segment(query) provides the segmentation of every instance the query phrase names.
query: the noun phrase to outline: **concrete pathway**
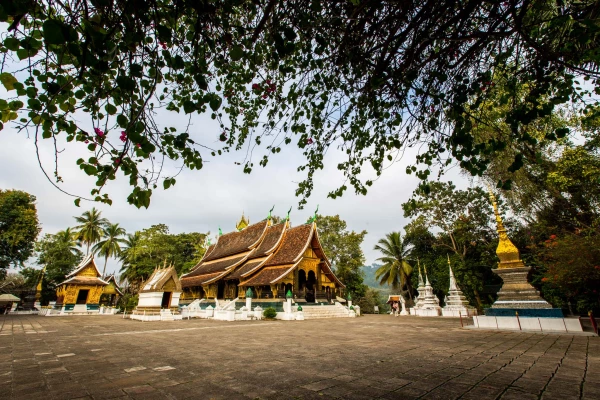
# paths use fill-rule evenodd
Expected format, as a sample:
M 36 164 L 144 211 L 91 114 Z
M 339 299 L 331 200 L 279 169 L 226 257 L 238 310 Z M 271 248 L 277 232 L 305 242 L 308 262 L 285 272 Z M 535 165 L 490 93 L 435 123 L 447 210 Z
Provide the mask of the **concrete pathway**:
M 226 322 L 202 320 L 142 323 L 115 316 L 42 317 L 38 316 L 0 316 L 0 399 L 246 399 L 417 399 L 600 399 L 600 337 L 508 332 L 477 331 L 462 329 L 457 319 L 378 316 L 357 318 L 285 322 L 273 321 Z

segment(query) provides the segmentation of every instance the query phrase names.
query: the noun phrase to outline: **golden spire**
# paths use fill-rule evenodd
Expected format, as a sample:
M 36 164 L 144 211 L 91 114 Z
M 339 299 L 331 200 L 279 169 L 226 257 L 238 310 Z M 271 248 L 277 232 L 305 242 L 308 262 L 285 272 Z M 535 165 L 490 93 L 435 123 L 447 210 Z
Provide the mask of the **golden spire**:
M 490 194 L 490 198 L 494 210 L 497 227 L 497 231 L 499 236 L 499 243 L 496 252 L 500 261 L 497 267 L 502 269 L 509 268 L 515 268 L 524 267 L 524 265 L 520 258 L 520 254 L 519 251 L 509 238 L 501 217 L 498 208 L 497 202 L 492 190 L 488 186 Z
M 35 297 L 36 301 L 39 301 L 41 297 L 42 285 L 44 273 L 46 269 L 46 267 L 45 265 L 43 269 L 42 269 L 38 283 L 36 287 L 36 293 Z
M 240 221 L 236 223 L 236 226 L 235 226 L 238 231 L 240 231 L 244 229 L 251 224 L 248 218 L 246 217 L 245 216 L 243 211 Z

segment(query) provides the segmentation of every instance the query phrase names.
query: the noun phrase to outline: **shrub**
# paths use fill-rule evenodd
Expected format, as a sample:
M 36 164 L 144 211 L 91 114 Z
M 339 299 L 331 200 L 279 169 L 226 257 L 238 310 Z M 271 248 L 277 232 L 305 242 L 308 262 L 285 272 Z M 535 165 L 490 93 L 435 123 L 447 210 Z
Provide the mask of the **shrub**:
M 272 319 L 276 318 L 277 313 L 274 307 L 267 307 L 263 312 L 263 316 L 268 319 Z

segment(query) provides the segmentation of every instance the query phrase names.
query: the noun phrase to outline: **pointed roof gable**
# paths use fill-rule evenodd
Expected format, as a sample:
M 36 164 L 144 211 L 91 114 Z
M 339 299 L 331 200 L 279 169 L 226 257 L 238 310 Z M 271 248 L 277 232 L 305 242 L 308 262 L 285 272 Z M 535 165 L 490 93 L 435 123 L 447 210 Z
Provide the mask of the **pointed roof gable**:
M 281 244 L 272 257 L 265 263 L 264 267 L 280 265 L 294 264 L 299 260 L 310 243 L 310 239 L 312 239 L 313 228 L 313 224 L 307 224 L 288 229 L 287 231 L 286 231 Z
M 213 251 L 206 257 L 202 260 L 205 262 L 244 252 L 255 248 L 260 242 L 267 228 L 268 221 L 265 220 L 258 223 L 251 225 L 240 231 L 231 232 L 220 236 Z
M 147 292 L 159 292 L 163 291 L 164 287 L 171 282 L 174 286 L 171 291 L 182 291 L 181 284 L 176 271 L 173 265 L 169 266 L 171 267 L 156 268 L 153 273 L 148 279 L 142 286 L 140 293 Z
M 106 281 L 101 278 L 101 275 L 95 263 L 93 254 L 90 254 L 85 257 L 75 270 L 66 276 L 67 279 L 58 285 L 69 284 L 89 285 L 98 286 L 104 286 L 108 284 Z
M 112 275 L 108 276 L 105 280 L 107 282 L 107 286 L 104 289 L 103 293 L 108 294 L 118 294 L 121 296 L 123 295 L 122 291 L 116 280 L 116 279 L 113 273 Z M 114 288 L 114 290 L 111 289 Z
M 102 277 L 95 263 L 94 254 L 89 254 L 84 258 L 74 271 L 67 275 L 66 278 L 69 278 L 77 275 L 80 276 L 91 276 Z M 95 271 L 95 276 L 94 274 Z

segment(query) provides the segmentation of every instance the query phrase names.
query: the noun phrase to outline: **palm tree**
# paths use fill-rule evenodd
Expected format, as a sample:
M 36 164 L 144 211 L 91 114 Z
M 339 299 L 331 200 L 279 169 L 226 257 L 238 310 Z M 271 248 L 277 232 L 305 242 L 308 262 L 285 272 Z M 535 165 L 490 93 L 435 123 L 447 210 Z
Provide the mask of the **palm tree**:
M 390 232 L 384 239 L 380 239 L 377 245 L 373 248 L 379 251 L 384 255 L 376 260 L 380 261 L 384 264 L 376 270 L 375 275 L 381 285 L 386 284 L 392 286 L 393 289 L 402 289 L 407 286 L 410 299 L 412 300 L 412 287 L 410 283 L 409 277 L 412 272 L 412 268 L 407 261 L 407 256 L 408 250 L 403 243 L 400 232 Z
M 75 254 L 79 252 L 78 245 L 76 238 L 76 233 L 69 227 L 62 231 L 57 232 L 54 236 L 56 238 L 62 243 L 69 248 L 70 251 Z
M 75 217 L 76 221 L 80 224 L 74 228 L 77 229 L 75 238 L 83 243 L 87 245 L 86 255 L 88 255 L 92 244 L 97 243 L 103 237 L 103 228 L 109 224 L 109 221 L 105 218 L 101 218 L 101 212 L 94 208 L 89 211 L 85 211 L 80 217 Z
M 121 252 L 121 243 L 125 243 L 125 239 L 122 239 L 121 236 L 125 235 L 126 231 L 117 223 L 115 224 L 109 224 L 103 228 L 103 234 L 104 240 L 100 241 L 93 247 L 92 251 L 105 258 L 105 262 L 102 275 L 104 278 L 108 258 L 111 257 L 119 256 Z
M 128 234 L 123 242 L 124 246 L 121 251 L 120 258 L 122 262 L 121 275 L 121 283 L 127 280 L 130 283 L 135 285 L 139 278 L 135 263 L 138 254 L 140 250 L 141 233 L 137 231 L 133 234 Z

